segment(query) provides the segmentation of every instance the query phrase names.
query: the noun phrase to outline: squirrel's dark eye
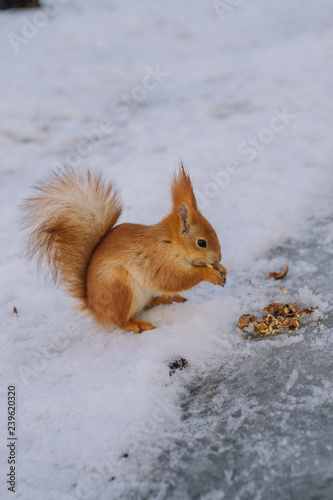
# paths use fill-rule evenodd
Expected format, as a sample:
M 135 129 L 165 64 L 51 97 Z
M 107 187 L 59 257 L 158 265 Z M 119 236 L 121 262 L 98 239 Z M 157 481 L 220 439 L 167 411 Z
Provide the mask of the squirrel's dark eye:
M 199 247 L 204 248 L 208 245 L 207 244 L 206 240 L 202 239 L 198 239 L 198 241 L 197 242 Z

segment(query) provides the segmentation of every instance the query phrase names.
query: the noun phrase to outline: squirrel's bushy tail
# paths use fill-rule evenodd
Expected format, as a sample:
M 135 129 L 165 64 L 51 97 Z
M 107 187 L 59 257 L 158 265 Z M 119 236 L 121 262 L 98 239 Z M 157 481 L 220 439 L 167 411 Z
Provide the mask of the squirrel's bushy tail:
M 69 294 L 80 301 L 83 310 L 86 306 L 86 272 L 88 263 L 95 248 L 105 235 L 116 223 L 121 213 L 122 208 L 118 193 L 111 184 L 106 182 L 100 174 L 92 173 L 88 170 L 80 173 L 70 168 L 64 168 L 55 172 L 45 181 L 40 182 L 35 188 L 35 195 L 26 200 L 22 208 L 23 214 L 23 226 L 30 231 L 27 242 L 27 254 L 28 258 L 37 257 L 39 265 L 48 268 L 55 282 L 65 286 Z

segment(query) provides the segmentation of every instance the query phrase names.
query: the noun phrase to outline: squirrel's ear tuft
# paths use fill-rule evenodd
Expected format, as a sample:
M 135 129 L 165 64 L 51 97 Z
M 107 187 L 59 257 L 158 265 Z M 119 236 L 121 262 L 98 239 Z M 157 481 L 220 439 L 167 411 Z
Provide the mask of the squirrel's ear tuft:
M 172 199 L 173 209 L 179 213 L 181 205 L 184 204 L 186 205 L 187 209 L 190 213 L 197 210 L 197 204 L 192 185 L 190 178 L 185 169 L 181 160 L 178 172 L 175 172 L 172 187 Z
M 188 233 L 190 229 L 189 213 L 187 204 L 186 203 L 182 203 L 179 208 L 178 210 L 178 214 L 181 222 L 181 234 Z

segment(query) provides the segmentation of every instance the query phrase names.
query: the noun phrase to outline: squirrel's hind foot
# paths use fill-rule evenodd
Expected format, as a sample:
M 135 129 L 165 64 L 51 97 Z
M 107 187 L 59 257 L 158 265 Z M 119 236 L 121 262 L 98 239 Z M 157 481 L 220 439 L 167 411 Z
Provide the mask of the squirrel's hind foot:
M 157 327 L 150 323 L 136 318 L 131 318 L 128 322 L 122 325 L 121 324 L 121 328 L 129 331 L 132 331 L 137 334 L 141 333 L 144 331 L 155 329 Z

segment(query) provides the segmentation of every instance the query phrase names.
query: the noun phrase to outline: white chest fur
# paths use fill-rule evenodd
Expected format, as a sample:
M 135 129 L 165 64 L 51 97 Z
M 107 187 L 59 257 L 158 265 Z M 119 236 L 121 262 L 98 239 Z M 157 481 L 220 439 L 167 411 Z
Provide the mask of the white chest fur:
M 133 278 L 132 285 L 132 289 L 133 299 L 132 303 L 130 317 L 142 311 L 156 293 L 155 291 L 145 285 L 139 276 L 135 276 L 131 273 Z

